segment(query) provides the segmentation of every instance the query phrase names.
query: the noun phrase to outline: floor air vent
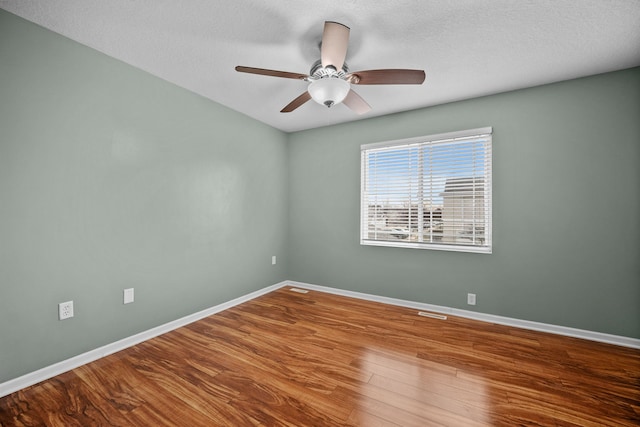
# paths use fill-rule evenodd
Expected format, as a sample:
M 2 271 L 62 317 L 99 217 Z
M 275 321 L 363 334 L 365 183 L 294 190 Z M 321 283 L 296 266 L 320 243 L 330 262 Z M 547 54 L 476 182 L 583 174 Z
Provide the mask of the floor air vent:
M 447 318 L 447 316 L 439 314 L 427 312 L 420 311 L 418 314 L 420 316 L 432 318 L 442 320 L 446 320 Z
M 290 288 L 289 290 L 293 292 L 302 293 L 300 294 L 305 294 L 309 292 L 308 290 L 296 288 Z

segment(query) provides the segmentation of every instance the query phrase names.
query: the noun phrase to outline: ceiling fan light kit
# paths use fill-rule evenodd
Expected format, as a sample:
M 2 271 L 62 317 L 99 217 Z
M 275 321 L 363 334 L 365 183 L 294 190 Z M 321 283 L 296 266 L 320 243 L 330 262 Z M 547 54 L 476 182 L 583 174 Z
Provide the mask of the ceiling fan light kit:
M 352 85 L 411 84 L 422 84 L 425 79 L 425 72 L 421 70 L 399 69 L 368 70 L 350 73 L 345 63 L 350 29 L 346 25 L 326 20 L 320 48 L 320 59 L 312 65 L 310 75 L 258 68 L 238 66 L 234 69 L 239 72 L 302 80 L 310 82 L 306 92 L 300 95 L 283 108 L 280 112 L 287 113 L 293 111 L 311 99 L 318 103 L 327 107 L 343 103 L 357 114 L 364 114 L 372 109 L 350 86 Z
M 308 91 L 314 101 L 329 108 L 334 105 L 339 104 L 345 99 L 350 89 L 350 84 L 345 80 L 335 77 L 328 77 L 313 81 L 312 81 L 308 87 Z

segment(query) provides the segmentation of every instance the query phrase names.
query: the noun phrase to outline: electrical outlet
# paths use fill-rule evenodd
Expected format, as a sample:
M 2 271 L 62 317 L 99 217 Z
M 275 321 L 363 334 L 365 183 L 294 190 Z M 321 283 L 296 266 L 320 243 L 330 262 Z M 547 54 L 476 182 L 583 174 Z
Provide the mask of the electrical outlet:
M 134 288 L 127 288 L 129 289 L 124 289 L 123 296 L 123 302 L 124 304 L 128 304 L 134 302 Z
M 73 301 L 68 301 L 59 304 L 59 320 L 62 320 L 70 318 L 74 316 L 74 312 Z
M 272 265 L 276 265 L 276 255 L 273 255 L 272 258 Z
M 470 293 L 468 293 L 467 298 L 467 304 L 470 305 L 476 305 L 476 294 Z

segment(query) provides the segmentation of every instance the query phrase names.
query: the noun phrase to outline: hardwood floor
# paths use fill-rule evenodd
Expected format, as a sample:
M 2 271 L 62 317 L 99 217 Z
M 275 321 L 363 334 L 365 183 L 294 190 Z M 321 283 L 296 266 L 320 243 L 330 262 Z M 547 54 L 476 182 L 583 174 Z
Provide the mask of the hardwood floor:
M 0 426 L 347 426 L 640 426 L 640 351 L 609 345 L 452 317 L 444 321 L 418 316 L 414 310 L 315 292 L 301 294 L 281 289 L 0 399 Z

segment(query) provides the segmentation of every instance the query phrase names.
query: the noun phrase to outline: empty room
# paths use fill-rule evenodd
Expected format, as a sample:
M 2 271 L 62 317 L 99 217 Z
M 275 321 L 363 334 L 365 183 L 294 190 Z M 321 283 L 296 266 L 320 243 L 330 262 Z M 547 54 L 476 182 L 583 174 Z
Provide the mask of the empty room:
M 97 0 L 0 0 L 0 427 L 17 426 L 640 426 L 640 4 L 637 0 L 335 1 L 314 2 Z

